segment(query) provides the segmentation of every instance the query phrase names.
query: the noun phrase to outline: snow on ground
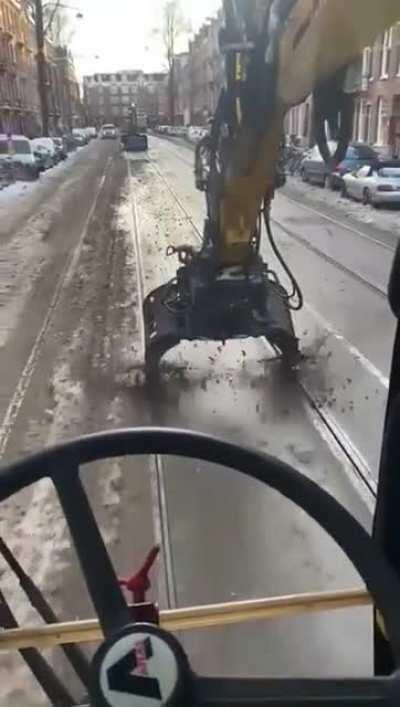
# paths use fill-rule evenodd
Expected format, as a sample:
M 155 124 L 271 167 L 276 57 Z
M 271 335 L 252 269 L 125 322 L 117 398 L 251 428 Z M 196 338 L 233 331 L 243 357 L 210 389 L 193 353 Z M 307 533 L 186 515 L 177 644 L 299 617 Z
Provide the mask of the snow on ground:
M 0 208 L 10 205 L 17 199 L 22 197 L 28 195 L 32 190 L 39 182 L 28 182 L 18 181 L 10 185 L 1 189 L 0 194 Z
M 394 209 L 380 209 L 378 210 L 371 206 L 365 206 L 361 203 L 341 196 L 340 192 L 303 182 L 299 177 L 294 177 L 288 176 L 287 181 L 287 185 L 288 189 L 294 196 L 296 191 L 299 197 L 305 197 L 309 200 L 340 212 L 340 215 L 346 218 L 355 220 L 368 226 L 374 226 L 383 231 L 387 231 L 392 234 L 400 237 L 400 215 L 399 210 Z
M 0 348 L 5 345 L 16 328 L 20 316 L 34 285 L 48 261 L 51 250 L 51 236 L 52 228 L 63 211 L 67 191 L 71 186 L 71 180 L 63 178 L 70 173 L 78 154 L 76 151 L 69 159 L 43 174 L 40 180 L 33 182 L 16 182 L 0 192 L 0 222 L 6 237 L 0 240 Z M 15 231 L 12 225 L 14 215 L 22 212 L 27 206 L 27 213 L 22 226 Z M 43 194 L 44 198 L 38 207 L 34 205 Z M 60 188 L 54 188 L 56 180 L 60 182 Z
M 38 180 L 31 182 L 18 181 L 0 190 L 0 221 L 9 218 L 16 209 L 20 209 L 30 198 L 34 199 L 40 196 L 40 192 L 46 190 L 51 184 L 55 180 L 63 177 L 66 172 L 71 168 L 83 148 L 80 148 L 69 155 L 68 159 L 41 174 Z

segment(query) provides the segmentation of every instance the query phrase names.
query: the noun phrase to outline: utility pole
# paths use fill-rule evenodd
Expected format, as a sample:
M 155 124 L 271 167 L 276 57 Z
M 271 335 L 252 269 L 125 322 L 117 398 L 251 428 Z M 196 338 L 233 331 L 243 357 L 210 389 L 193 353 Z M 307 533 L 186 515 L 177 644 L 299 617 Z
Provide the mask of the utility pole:
M 41 110 L 42 128 L 42 136 L 49 136 L 49 112 L 47 86 L 47 67 L 45 55 L 45 35 L 42 0 L 35 0 L 35 25 L 36 31 L 37 53 L 38 86 Z

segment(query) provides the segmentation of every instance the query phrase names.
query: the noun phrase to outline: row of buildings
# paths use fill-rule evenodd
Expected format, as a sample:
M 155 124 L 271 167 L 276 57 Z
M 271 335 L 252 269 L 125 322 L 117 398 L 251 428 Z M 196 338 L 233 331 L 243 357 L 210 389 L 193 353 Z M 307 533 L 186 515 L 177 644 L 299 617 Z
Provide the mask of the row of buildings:
M 219 94 L 224 82 L 224 63 L 219 48 L 218 35 L 223 22 L 222 11 L 216 17 L 208 20 L 189 43 L 188 51 L 177 55 L 174 64 L 174 97 L 171 108 L 170 84 L 166 73 L 150 75 L 139 71 L 97 75 L 84 78 L 86 112 L 90 122 L 114 122 L 126 114 L 130 104 L 134 102 L 144 111 L 153 116 L 155 122 L 170 122 L 187 125 L 203 125 L 215 110 Z M 400 23 L 378 37 L 374 45 L 364 50 L 362 77 L 360 84 L 361 90 L 357 96 L 354 124 L 354 139 L 376 145 L 383 153 L 400 155 Z M 293 109 L 287 117 L 286 132 L 300 139 L 304 146 L 313 144 L 312 99 L 308 98 L 305 103 Z
M 112 73 L 97 73 L 92 76 L 85 76 L 83 80 L 83 90 L 86 119 L 89 125 L 100 125 L 106 123 L 121 125 L 129 118 L 132 104 L 137 106 L 148 115 L 150 122 L 155 124 L 169 121 L 168 108 L 167 85 L 167 73 L 146 73 L 140 70 L 126 70 Z
M 381 153 L 390 156 L 400 156 L 400 22 L 378 37 L 374 45 L 364 50 L 362 73 L 359 93 L 356 98 L 356 105 L 354 121 L 354 140 L 366 142 L 377 147 Z M 219 94 L 224 82 L 224 64 L 219 49 L 218 39 L 219 31 L 223 23 L 222 12 L 215 18 L 206 22 L 189 45 L 189 52 L 176 58 L 183 68 L 179 73 L 179 82 L 177 92 L 177 116 L 185 124 L 203 124 L 215 110 Z M 308 98 L 303 104 L 293 109 L 287 118 L 286 132 L 300 139 L 304 146 L 313 145 L 312 99 Z
M 223 17 L 221 10 L 215 18 L 209 19 L 189 43 L 188 53 L 177 55 L 176 60 L 177 67 L 176 113 L 178 121 L 186 125 L 193 124 L 202 126 L 215 111 L 220 93 L 224 83 L 224 60 L 219 48 L 219 32 L 223 24 Z
M 84 103 L 88 121 L 97 125 L 107 122 L 121 123 L 129 114 L 129 108 L 133 102 L 156 123 L 174 123 L 178 125 L 204 124 L 215 110 L 219 94 L 223 85 L 224 75 L 223 59 L 219 51 L 218 36 L 222 21 L 222 11 L 217 16 L 206 23 L 189 43 L 188 51 L 176 55 L 174 60 L 172 90 L 173 96 L 171 101 L 171 86 L 168 74 L 164 72 L 149 74 L 138 70 L 124 71 L 108 74 L 96 74 L 84 77 Z
M 360 90 L 356 98 L 356 104 L 353 133 L 354 140 L 368 143 L 376 147 L 383 155 L 400 157 L 400 22 L 383 34 L 379 36 L 373 46 L 365 48 L 363 56 Z M 312 101 L 310 97 L 304 104 L 293 109 L 288 117 L 286 129 L 289 134 L 300 139 L 303 145 L 309 145 L 313 143 L 312 126 Z
M 41 134 L 41 115 L 38 85 L 37 64 L 36 33 L 32 5 L 28 0 L 0 0 L 0 133 L 20 133 L 33 137 Z M 76 75 L 72 56 L 66 47 L 57 46 L 49 32 L 46 36 L 45 45 L 46 67 L 46 88 L 48 95 L 50 130 L 55 134 L 68 131 L 81 122 L 82 114 L 79 85 Z

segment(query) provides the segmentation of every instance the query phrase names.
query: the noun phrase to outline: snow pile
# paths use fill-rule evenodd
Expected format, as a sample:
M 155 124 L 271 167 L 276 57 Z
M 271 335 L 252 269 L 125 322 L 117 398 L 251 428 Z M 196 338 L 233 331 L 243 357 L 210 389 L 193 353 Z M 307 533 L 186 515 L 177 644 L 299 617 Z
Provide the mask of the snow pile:
M 11 218 L 14 212 L 18 212 L 27 202 L 34 201 L 42 196 L 45 196 L 47 191 L 50 186 L 52 187 L 52 182 L 66 176 L 75 163 L 80 152 L 78 149 L 75 153 L 70 154 L 69 158 L 41 174 L 38 180 L 31 182 L 18 181 L 3 188 L 0 188 L 0 221 Z

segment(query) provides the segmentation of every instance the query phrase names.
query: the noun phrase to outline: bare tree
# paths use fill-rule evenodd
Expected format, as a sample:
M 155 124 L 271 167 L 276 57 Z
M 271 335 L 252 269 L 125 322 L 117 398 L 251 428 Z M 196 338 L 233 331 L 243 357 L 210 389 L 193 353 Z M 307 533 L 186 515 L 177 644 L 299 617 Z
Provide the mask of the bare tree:
M 165 0 L 163 11 L 161 32 L 168 68 L 168 92 L 170 120 L 173 125 L 175 121 L 176 94 L 175 59 L 179 39 L 188 32 L 188 24 L 185 20 L 180 5 L 179 0 Z

